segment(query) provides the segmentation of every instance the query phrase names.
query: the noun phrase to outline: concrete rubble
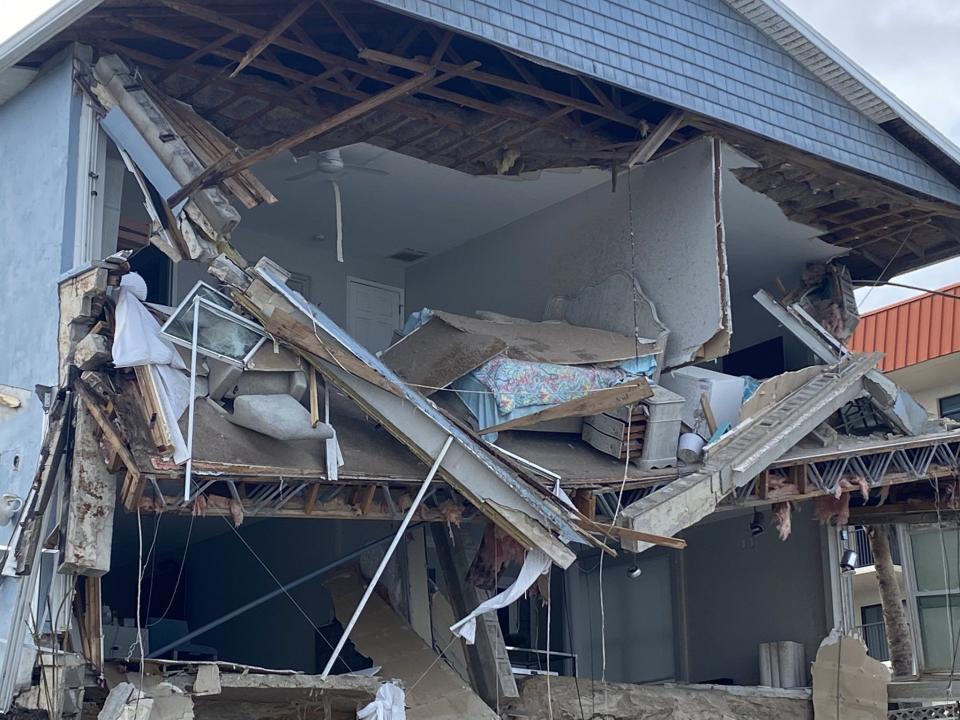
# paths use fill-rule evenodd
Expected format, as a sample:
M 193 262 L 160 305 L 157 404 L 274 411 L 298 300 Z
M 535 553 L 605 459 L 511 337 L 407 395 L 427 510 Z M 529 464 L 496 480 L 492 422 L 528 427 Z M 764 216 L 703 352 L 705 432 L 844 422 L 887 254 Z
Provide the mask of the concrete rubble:
M 522 682 L 520 698 L 509 703 L 503 717 L 520 720 L 579 720 L 584 717 L 600 720 L 771 720 L 813 720 L 813 706 L 809 689 L 787 690 L 699 685 L 641 685 L 610 683 L 565 677 L 549 678 L 538 677 Z M 552 716 L 548 711 L 548 697 L 552 702 Z

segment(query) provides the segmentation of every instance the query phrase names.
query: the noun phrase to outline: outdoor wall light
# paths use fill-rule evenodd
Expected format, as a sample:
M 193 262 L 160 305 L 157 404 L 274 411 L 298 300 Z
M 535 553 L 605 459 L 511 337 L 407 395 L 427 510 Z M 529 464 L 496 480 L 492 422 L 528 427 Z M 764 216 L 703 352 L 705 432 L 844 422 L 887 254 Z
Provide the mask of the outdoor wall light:
M 847 548 L 843 553 L 840 562 L 840 567 L 843 572 L 853 572 L 857 566 L 858 560 L 858 554 L 855 550 Z
M 750 529 L 751 535 L 756 536 L 761 534 L 764 532 L 765 528 L 762 515 L 760 510 L 755 510 L 750 525 Z

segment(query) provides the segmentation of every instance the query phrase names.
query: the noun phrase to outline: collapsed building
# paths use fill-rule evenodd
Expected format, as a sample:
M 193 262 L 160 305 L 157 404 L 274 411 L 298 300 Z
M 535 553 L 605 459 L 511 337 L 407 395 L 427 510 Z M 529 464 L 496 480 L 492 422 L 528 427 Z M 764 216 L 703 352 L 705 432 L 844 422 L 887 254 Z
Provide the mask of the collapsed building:
M 887 679 L 851 636 L 841 529 L 852 522 L 909 522 L 916 507 L 952 507 L 960 432 L 936 421 L 876 368 L 880 356 L 847 350 L 857 318 L 853 287 L 958 254 L 958 151 L 778 3 L 690 2 L 496 8 L 479 3 L 66 0 L 0 47 L 0 225 L 6 265 L 0 372 L 0 549 L 0 707 L 13 713 L 104 717 L 639 717 L 637 709 L 807 718 L 826 696 L 843 712 L 887 712 Z M 932 669 L 918 659 L 910 683 Z

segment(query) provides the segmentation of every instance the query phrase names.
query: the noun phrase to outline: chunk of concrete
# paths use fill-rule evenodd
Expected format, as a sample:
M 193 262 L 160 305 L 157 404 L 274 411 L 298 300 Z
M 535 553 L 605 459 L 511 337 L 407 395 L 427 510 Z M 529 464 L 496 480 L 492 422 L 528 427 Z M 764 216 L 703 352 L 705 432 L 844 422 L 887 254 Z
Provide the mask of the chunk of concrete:
M 321 422 L 315 428 L 311 426 L 310 412 L 295 399 L 288 394 L 269 394 L 267 395 L 240 395 L 234 399 L 234 413 L 226 415 L 228 419 L 235 424 L 283 441 L 310 439 L 325 440 L 334 437 L 334 428 L 328 424 Z
M 120 682 L 110 692 L 98 716 L 98 720 L 147 720 L 153 708 L 153 700 L 146 697 L 129 682 Z
M 81 371 L 98 369 L 112 360 L 112 352 L 110 342 L 105 336 L 98 333 L 90 332 L 77 343 L 74 352 L 74 363 Z

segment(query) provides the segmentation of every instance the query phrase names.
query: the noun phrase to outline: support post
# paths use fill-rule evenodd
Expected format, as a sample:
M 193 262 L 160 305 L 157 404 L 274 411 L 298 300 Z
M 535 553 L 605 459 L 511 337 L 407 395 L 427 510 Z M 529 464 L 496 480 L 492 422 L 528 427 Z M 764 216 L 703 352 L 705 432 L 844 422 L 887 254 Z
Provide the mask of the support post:
M 430 469 L 391 543 L 367 587 L 351 619 L 345 628 L 321 675 L 322 680 L 327 678 L 357 621 L 398 545 L 413 516 L 419 507 L 443 460 L 453 441 L 453 436 L 447 436 L 446 440 Z
M 191 356 L 188 415 L 187 459 L 186 463 L 184 485 L 184 501 L 189 503 L 191 496 L 192 469 L 194 428 L 197 363 L 198 334 L 200 301 L 198 297 L 194 299 L 191 347 Z

